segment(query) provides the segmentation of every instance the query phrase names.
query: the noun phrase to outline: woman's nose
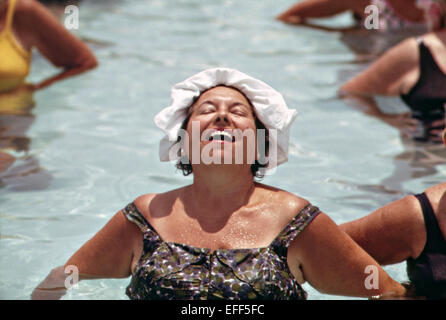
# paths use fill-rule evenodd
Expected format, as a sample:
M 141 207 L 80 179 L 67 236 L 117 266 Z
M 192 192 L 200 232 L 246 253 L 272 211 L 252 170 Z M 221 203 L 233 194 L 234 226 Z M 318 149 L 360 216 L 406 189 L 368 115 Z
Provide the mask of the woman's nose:
M 227 123 L 229 122 L 228 117 L 227 111 L 225 110 L 220 110 L 217 115 L 217 116 L 215 120 L 216 123 L 221 123 L 219 122 Z

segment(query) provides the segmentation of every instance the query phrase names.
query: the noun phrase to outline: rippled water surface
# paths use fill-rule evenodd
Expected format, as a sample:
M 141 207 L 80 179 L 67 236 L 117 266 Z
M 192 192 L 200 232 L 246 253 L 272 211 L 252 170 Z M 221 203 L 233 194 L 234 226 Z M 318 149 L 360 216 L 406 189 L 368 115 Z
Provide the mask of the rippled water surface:
M 34 95 L 35 107 L 18 121 L 25 124 L 24 136 L 30 144 L 27 149 L 15 151 L 16 161 L 8 171 L 0 175 L 0 299 L 28 299 L 32 291 L 51 269 L 62 264 L 104 225 L 112 215 L 137 196 L 144 193 L 164 191 L 190 183 L 191 178 L 185 178 L 168 163 L 160 163 L 158 159 L 158 142 L 162 135 L 153 122 L 153 116 L 170 102 L 170 86 L 205 68 L 223 66 L 235 68 L 263 80 L 282 93 L 290 107 L 298 110 L 298 116 L 292 130 L 289 162 L 281 166 L 274 175 L 266 177 L 263 182 L 295 193 L 306 198 L 319 207 L 338 223 L 358 218 L 389 202 L 442 181 L 446 170 L 444 163 L 433 158 L 438 152 L 402 141 L 396 130 L 350 107 L 335 97 L 340 84 L 366 66 L 361 55 L 352 51 L 351 43 L 368 42 L 359 36 L 348 41 L 339 34 L 288 26 L 274 20 L 275 16 L 294 2 L 285 0 L 245 1 L 153 0 L 85 1 L 80 5 L 80 28 L 75 33 L 84 39 L 94 51 L 101 65 L 93 71 L 56 84 Z M 129 279 L 84 281 L 63 299 L 127 299 L 124 292 Z M 57 71 L 38 54 L 34 53 L 30 81 L 36 81 Z M 385 268 L 398 281 L 406 280 L 404 263 Z M 383 103 L 394 111 L 406 110 L 399 99 L 383 99 Z M 340 298 L 321 294 L 306 284 L 310 299 Z M 351 22 L 347 14 L 325 22 L 334 25 Z

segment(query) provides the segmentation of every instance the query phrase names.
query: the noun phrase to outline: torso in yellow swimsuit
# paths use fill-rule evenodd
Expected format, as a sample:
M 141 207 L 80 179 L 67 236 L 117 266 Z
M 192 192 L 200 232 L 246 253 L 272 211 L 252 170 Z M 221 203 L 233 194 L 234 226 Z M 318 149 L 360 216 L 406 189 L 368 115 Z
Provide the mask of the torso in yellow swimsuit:
M 23 48 L 20 45 L 14 37 L 12 30 L 12 22 L 16 0 L 9 0 L 5 27 L 0 33 L 0 93 L 10 91 L 17 88 L 24 83 L 25 79 L 29 73 L 31 60 L 31 52 L 27 51 Z

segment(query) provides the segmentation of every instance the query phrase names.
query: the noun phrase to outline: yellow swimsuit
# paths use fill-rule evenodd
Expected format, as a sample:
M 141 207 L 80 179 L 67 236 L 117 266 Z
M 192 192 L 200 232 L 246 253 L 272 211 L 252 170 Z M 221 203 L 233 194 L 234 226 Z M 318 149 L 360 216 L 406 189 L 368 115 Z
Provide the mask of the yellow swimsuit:
M 31 53 L 22 48 L 14 37 L 12 30 L 12 22 L 16 0 L 9 0 L 9 6 L 8 4 L 6 23 L 3 31 L 0 32 L 0 93 L 9 91 L 17 88 L 24 83 L 25 79 L 29 73 L 31 60 Z

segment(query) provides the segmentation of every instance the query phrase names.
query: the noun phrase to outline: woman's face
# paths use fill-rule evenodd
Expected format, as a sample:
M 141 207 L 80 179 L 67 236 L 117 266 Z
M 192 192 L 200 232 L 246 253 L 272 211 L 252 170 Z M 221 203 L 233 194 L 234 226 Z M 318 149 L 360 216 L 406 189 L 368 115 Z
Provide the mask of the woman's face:
M 249 154 L 256 157 L 257 152 L 256 143 L 257 137 L 255 119 L 251 105 L 244 95 L 235 89 L 223 86 L 218 86 L 201 94 L 201 95 L 191 108 L 190 113 L 190 117 L 186 130 L 190 138 L 188 143 L 190 148 L 185 148 L 186 154 L 192 164 L 202 163 L 209 164 L 211 160 L 214 163 L 220 159 L 220 163 L 231 164 L 252 163 L 255 159 L 249 162 Z M 243 152 L 242 159 L 236 157 L 236 152 Z M 241 136 L 240 133 L 247 134 L 247 136 Z M 247 137 L 252 133 L 251 139 Z

